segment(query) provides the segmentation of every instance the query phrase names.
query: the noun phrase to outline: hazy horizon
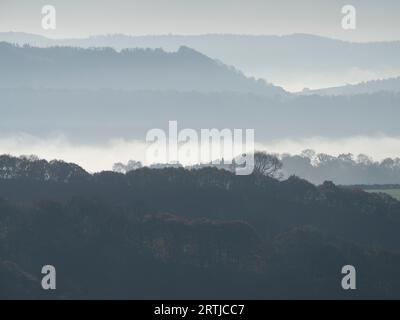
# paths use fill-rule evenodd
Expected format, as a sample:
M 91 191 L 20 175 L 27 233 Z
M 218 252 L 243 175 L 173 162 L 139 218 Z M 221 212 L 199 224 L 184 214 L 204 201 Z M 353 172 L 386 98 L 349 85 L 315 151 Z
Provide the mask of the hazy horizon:
M 345 39 L 338 37 L 321 34 L 317 32 L 299 32 L 277 33 L 225 33 L 221 32 L 193 33 L 172 33 L 168 32 L 162 33 L 140 33 L 138 34 L 126 32 L 115 32 L 95 33 L 97 32 L 79 36 L 54 36 L 49 32 L 44 30 L 37 32 L 32 32 L 25 30 L 0 30 L 0 33 L 9 33 L 22 34 L 43 37 L 49 40 L 82 40 L 100 37 L 108 37 L 117 36 L 137 38 L 148 37 L 168 37 L 172 36 L 177 37 L 192 37 L 215 36 L 229 36 L 260 37 L 276 37 L 281 38 L 302 35 L 340 41 L 349 43 L 362 44 L 387 43 L 400 42 L 400 37 L 397 39 L 377 40 Z
M 39 137 L 28 134 L 21 133 L 12 135 L 3 135 L 0 139 L 0 154 L 9 154 L 15 156 L 27 156 L 34 155 L 47 160 L 62 160 L 80 165 L 84 169 L 91 173 L 112 170 L 113 165 L 118 162 L 126 163 L 130 160 L 140 161 L 145 165 L 152 165 L 146 159 L 145 155 L 148 144 L 143 140 L 117 138 L 106 140 L 102 143 L 90 144 L 73 142 L 68 137 L 61 135 L 50 135 L 46 137 Z M 387 158 L 399 158 L 400 136 L 377 135 L 369 136 L 354 136 L 335 139 L 317 136 L 297 139 L 275 139 L 268 142 L 256 142 L 256 150 L 263 151 L 270 153 L 298 155 L 304 150 L 311 149 L 318 153 L 328 154 L 334 156 L 351 153 L 355 156 L 364 154 L 370 157 L 375 161 L 381 161 Z M 181 163 L 185 165 L 192 165 L 196 163 Z M 371 144 L 377 147 L 371 150 Z
M 63 2 L 59 0 L 53 0 L 51 4 L 55 6 L 57 11 L 57 29 L 48 31 L 41 30 L 41 7 L 50 3 L 42 0 L 1 0 L 0 5 L 0 32 L 15 31 L 29 32 L 59 38 L 80 38 L 95 34 L 114 34 L 119 33 L 136 35 L 163 34 L 182 34 L 186 35 L 215 33 L 222 34 L 281 34 L 305 33 L 345 40 L 367 42 L 400 40 L 400 2 L 393 0 L 353 0 L 350 4 L 357 8 L 357 30 L 342 30 L 341 22 L 343 15 L 340 10 L 347 4 L 337 0 L 303 0 L 301 4 L 292 0 L 275 1 L 269 0 L 224 0 L 214 1 L 208 0 L 200 2 L 176 0 L 165 1 L 157 0 L 151 2 L 138 0 L 121 0 L 117 2 L 108 0 L 96 1 L 92 0 Z M 203 20 L 207 16 L 207 23 Z

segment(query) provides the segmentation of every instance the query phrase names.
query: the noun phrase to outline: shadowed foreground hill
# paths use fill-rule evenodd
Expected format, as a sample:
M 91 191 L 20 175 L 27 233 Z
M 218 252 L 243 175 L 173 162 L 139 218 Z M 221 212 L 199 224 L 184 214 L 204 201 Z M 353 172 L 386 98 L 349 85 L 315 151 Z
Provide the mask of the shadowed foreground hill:
M 71 164 L 8 157 L 3 155 L 2 162 L 17 163 L 29 173 L 5 178 L 4 171 L 0 180 L 0 249 L 0 279 L 8 279 L 6 289 L 0 287 L 0 297 L 9 298 L 164 298 L 398 298 L 400 294 L 400 234 L 400 202 L 387 196 L 339 188 L 328 182 L 318 187 L 295 177 L 282 181 L 256 176 L 236 176 L 228 172 L 210 168 L 193 171 L 178 169 L 151 170 L 146 168 L 123 174 L 106 172 L 90 175 Z M 57 296 L 45 296 L 34 279 L 40 278 L 41 267 L 47 263 L 57 267 Z M 341 269 L 346 263 L 356 266 L 358 289 L 352 293 L 341 290 Z M 67 172 L 81 172 L 72 180 L 60 179 L 57 175 L 44 179 L 43 173 L 51 167 L 55 173 L 59 165 L 63 167 L 63 178 Z

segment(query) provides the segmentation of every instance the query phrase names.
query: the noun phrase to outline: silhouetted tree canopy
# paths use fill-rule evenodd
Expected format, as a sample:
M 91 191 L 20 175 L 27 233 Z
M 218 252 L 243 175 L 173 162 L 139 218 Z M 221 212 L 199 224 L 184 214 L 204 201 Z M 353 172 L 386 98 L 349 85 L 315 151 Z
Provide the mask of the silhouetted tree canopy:
M 349 296 L 340 288 L 341 266 L 351 263 L 362 270 L 363 278 L 352 298 L 397 298 L 400 291 L 398 272 L 400 268 L 400 202 L 384 194 L 370 194 L 357 189 L 344 189 L 328 181 L 319 187 L 295 176 L 281 181 L 265 176 L 237 176 L 228 171 L 211 168 L 188 170 L 181 168 L 150 169 L 142 168 L 124 174 L 113 172 L 102 172 L 92 175 L 75 165 L 57 161 L 49 162 L 35 158 L 0 156 L 0 298 L 134 298 L 138 299 L 217 298 L 341 298 Z M 40 288 L 41 266 L 51 264 L 57 267 L 59 285 L 56 293 L 48 293 Z

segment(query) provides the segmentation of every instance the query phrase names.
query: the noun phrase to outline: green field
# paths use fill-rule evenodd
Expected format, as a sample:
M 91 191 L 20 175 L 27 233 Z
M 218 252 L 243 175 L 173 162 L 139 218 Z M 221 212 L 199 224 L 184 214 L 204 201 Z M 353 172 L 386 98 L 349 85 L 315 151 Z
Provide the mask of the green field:
M 395 198 L 399 200 L 400 200 L 400 189 L 378 189 L 374 190 L 364 190 L 371 193 L 386 193 Z

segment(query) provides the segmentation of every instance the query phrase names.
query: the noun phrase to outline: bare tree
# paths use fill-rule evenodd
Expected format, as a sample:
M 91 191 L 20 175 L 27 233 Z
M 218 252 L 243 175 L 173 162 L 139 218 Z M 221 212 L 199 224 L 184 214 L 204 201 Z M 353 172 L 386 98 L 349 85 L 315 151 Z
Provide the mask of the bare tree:
M 280 159 L 274 155 L 263 152 L 257 151 L 254 155 L 254 172 L 256 175 L 269 176 L 267 177 L 280 178 L 281 176 L 281 170 L 283 165 Z

